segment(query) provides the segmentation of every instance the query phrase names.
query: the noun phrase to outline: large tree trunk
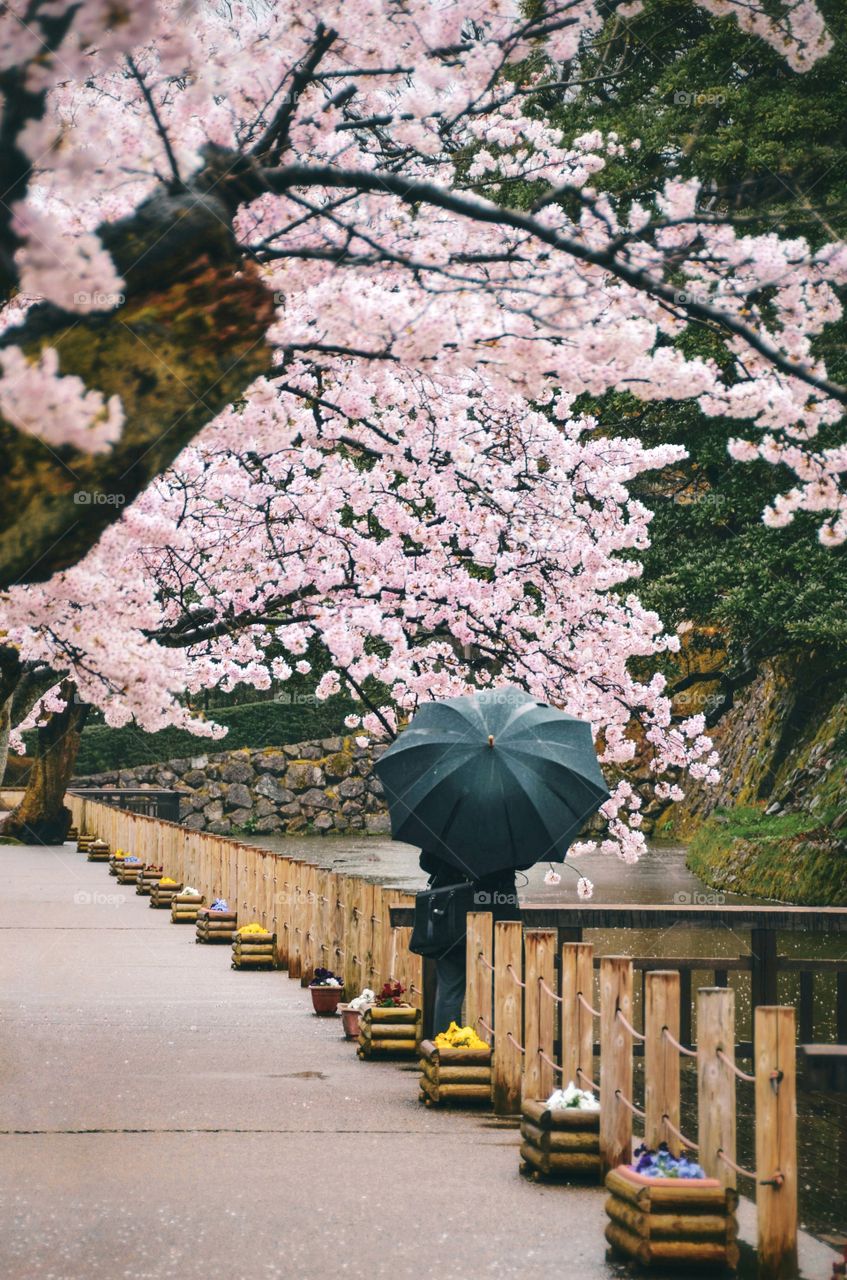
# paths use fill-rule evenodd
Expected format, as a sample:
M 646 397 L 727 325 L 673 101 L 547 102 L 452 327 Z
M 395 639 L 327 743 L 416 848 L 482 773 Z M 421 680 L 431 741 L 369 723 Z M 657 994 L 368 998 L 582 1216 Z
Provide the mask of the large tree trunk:
M 71 822 L 71 812 L 64 804 L 64 795 L 74 769 L 79 747 L 81 731 L 88 713 L 88 705 L 75 700 L 75 686 L 67 681 L 62 684 L 62 695 L 67 701 L 63 711 L 51 714 L 46 723 L 38 728 L 37 752 L 25 793 L 19 804 L 8 816 L 0 828 L 0 836 L 32 844 L 62 844 Z
M 175 199 L 158 193 L 145 202 L 133 216 L 98 229 L 126 281 L 124 303 L 111 312 L 69 315 L 46 302 L 32 308 L 21 325 L 0 335 L 0 347 L 17 343 L 33 361 L 49 346 L 57 350 L 61 375 L 77 375 L 89 389 L 120 396 L 126 418 L 120 440 L 105 453 L 84 454 L 68 446 L 52 450 L 0 417 L 0 589 L 19 583 L 39 582 L 79 561 L 121 512 L 208 422 L 237 398 L 259 375 L 271 372 L 273 354 L 265 335 L 275 315 L 275 300 L 252 265 L 242 262 L 230 230 L 231 212 L 222 202 L 196 192 Z
M 43 666 L 32 669 L 18 662 L 16 652 L 2 647 L 0 651 L 0 674 L 0 695 L 0 782 L 9 786 L 22 785 L 17 779 L 29 773 L 32 761 L 28 756 L 9 756 L 9 742 L 11 731 L 26 719 L 39 699 L 59 681 L 58 674 Z M 13 672 L 19 676 L 14 684 Z

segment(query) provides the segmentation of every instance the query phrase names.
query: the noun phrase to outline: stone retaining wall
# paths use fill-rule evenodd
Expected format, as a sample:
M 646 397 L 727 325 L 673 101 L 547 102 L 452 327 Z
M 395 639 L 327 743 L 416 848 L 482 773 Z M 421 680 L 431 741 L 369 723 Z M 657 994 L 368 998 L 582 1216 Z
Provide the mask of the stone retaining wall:
M 244 749 L 170 760 L 163 763 L 75 778 L 76 783 L 94 786 L 145 786 L 176 789 L 186 794 L 180 804 L 180 819 L 187 827 L 217 833 L 334 833 L 353 832 L 384 834 L 390 830 L 381 787 L 373 771 L 373 763 L 385 746 L 359 747 L 352 737 L 335 737 L 316 741 L 257 750 Z

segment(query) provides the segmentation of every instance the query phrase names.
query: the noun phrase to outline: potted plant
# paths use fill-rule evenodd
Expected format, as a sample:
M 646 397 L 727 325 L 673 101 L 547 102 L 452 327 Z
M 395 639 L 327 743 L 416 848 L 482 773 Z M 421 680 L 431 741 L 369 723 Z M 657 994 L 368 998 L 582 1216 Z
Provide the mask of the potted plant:
M 365 988 L 358 997 L 346 1004 L 340 1004 L 338 1009 L 341 1013 L 345 1039 L 358 1039 L 362 1012 L 366 1009 L 372 1007 L 376 1000 L 375 994 L 370 988 Z
M 738 1194 L 715 1179 L 706 1178 L 700 1165 L 683 1155 L 676 1157 L 663 1142 L 655 1152 L 643 1146 L 636 1151 L 636 1164 L 620 1166 L 607 1174 L 606 1187 L 610 1194 L 605 1207 L 608 1218 L 606 1238 L 614 1255 L 646 1265 L 709 1265 L 716 1269 L 735 1269 L 738 1261 L 736 1209 Z
M 375 1002 L 364 1010 L 361 1016 L 358 1054 L 361 1059 L 369 1059 L 375 1056 L 400 1057 L 417 1055 L 421 1037 L 421 1010 L 414 1007 L 402 998 L 406 989 L 397 981 L 385 982 Z
M 595 1095 L 590 1090 L 578 1088 L 572 1081 L 563 1088 L 557 1088 L 546 1100 L 525 1098 L 522 1102 L 521 1139 L 520 1155 L 523 1162 L 521 1171 L 535 1180 L 582 1179 L 599 1180 L 603 1177 L 599 1143 L 600 1109 Z
M 374 1003 L 378 1008 L 409 1007 L 408 1002 L 402 998 L 405 993 L 405 987 L 398 982 L 386 981 Z
M 315 969 L 314 976 L 309 986 L 312 998 L 314 1012 L 321 1016 L 335 1015 L 343 992 L 343 981 L 330 970 L 320 967 Z

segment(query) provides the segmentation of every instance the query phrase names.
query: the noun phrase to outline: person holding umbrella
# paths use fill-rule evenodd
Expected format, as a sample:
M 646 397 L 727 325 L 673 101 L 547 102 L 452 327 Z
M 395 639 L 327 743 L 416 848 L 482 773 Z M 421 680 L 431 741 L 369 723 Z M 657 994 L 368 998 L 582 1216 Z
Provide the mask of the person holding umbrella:
M 544 860 L 563 861 L 571 841 L 610 795 L 597 762 L 590 725 L 534 698 L 522 690 L 509 686 L 424 705 L 375 766 L 387 798 L 393 837 L 421 848 L 420 865 L 430 878 L 428 889 L 418 894 L 411 949 L 436 961 L 435 1031 L 445 1030 L 450 1021 L 460 1022 L 466 975 L 465 924 L 467 912 L 491 910 L 495 920 L 520 919 L 515 874 Z

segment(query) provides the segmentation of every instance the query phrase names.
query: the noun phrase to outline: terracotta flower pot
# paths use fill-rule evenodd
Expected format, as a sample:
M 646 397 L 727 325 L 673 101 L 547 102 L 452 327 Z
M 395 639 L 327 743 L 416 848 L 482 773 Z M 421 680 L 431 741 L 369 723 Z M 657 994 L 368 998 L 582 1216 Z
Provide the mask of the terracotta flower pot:
M 339 987 L 323 985 L 309 985 L 315 1014 L 322 1016 L 335 1015 L 339 1003 L 343 994 L 343 988 Z
M 359 1038 L 360 1029 L 361 1011 L 357 1009 L 352 1009 L 347 1006 L 342 1006 L 341 1011 L 343 1028 L 345 1036 L 348 1040 L 355 1040 Z

